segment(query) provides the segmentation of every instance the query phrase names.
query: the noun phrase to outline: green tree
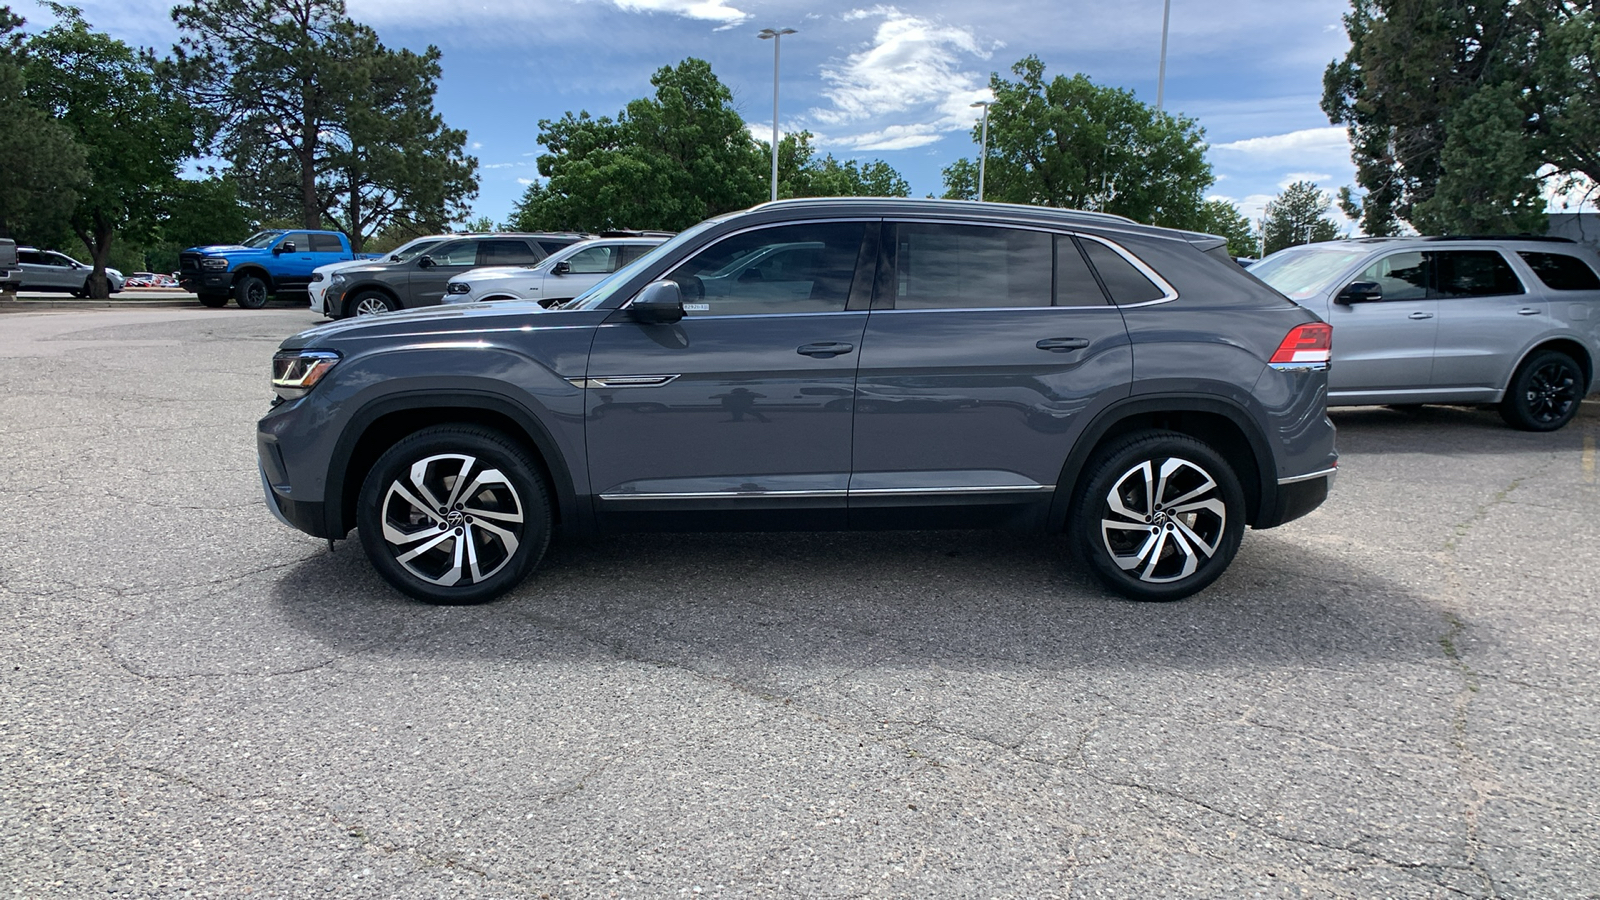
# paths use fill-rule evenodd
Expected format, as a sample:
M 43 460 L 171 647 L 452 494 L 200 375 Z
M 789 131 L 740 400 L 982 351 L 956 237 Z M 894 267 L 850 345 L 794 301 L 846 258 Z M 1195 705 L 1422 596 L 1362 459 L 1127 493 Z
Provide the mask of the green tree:
M 104 272 L 114 238 L 119 235 L 136 243 L 151 240 L 176 182 L 179 163 L 196 152 L 196 114 L 158 73 L 162 65 L 150 53 L 137 51 L 122 42 L 92 30 L 76 8 L 51 3 L 58 22 L 27 41 L 25 71 L 29 101 L 45 109 L 70 132 L 84 152 L 86 176 L 69 220 L 71 231 L 81 240 L 94 264 L 88 287 L 95 298 L 109 296 Z
M 653 75 L 654 97 L 632 101 L 615 119 L 568 113 L 558 120 L 541 120 L 538 140 L 550 151 L 539 157 L 538 168 L 547 181 L 530 185 L 513 212 L 513 223 L 520 229 L 595 231 L 616 228 L 681 230 L 708 217 L 750 206 L 766 196 L 760 163 L 762 157 L 733 104 L 731 92 L 714 76 L 708 62 L 690 57 L 675 67 L 663 67 Z
M 0 116 L 0 236 L 16 237 L 32 243 L 52 243 L 55 236 L 69 234 L 69 219 L 87 175 L 83 153 L 70 131 L 43 109 L 30 103 L 24 71 L 23 19 L 14 15 L 8 6 L 0 6 L 0 110 L 5 110 Z
M 886 162 L 877 159 L 862 163 L 855 160 L 839 161 L 831 153 L 819 156 L 810 144 L 813 136 L 808 130 L 785 134 L 780 141 L 779 158 L 779 195 L 781 199 L 801 197 L 848 196 L 904 197 L 909 195 L 909 184 L 899 172 Z M 762 170 L 770 173 L 771 158 L 769 145 L 761 148 Z
M 1258 240 L 1249 220 L 1242 214 L 1234 203 L 1222 200 L 1208 200 L 1201 208 L 1199 219 L 1195 226 L 1195 230 L 1227 238 L 1230 255 L 1237 257 L 1254 257 L 1258 250 Z
M 343 0 L 188 0 L 171 11 L 181 35 L 176 52 L 190 97 L 210 114 L 218 151 L 231 163 L 246 198 L 268 218 L 293 218 L 302 227 L 319 228 L 331 222 L 346 231 L 358 248 L 371 235 L 406 221 L 434 230 L 460 215 L 477 190 L 476 161 L 464 153 L 465 132 L 447 128 L 432 107 L 440 73 L 438 48 L 430 46 L 421 54 L 386 48 L 373 30 L 350 19 Z
M 1215 181 L 1205 155 L 1204 131 L 1190 118 L 1163 113 L 1137 100 L 1130 91 L 1098 86 L 1082 75 L 1045 78 L 1044 64 L 1034 55 L 1013 65 L 1016 82 L 993 75 L 990 82 L 995 99 L 989 111 L 988 157 L 985 169 L 985 200 L 1104 211 L 1159 225 L 1190 228 L 1199 222 L 1205 189 Z M 946 196 L 967 196 L 976 165 L 963 159 L 945 170 Z M 981 137 L 974 127 L 974 144 Z
M 1263 226 L 1264 253 L 1270 254 L 1287 247 L 1334 240 L 1339 237 L 1338 228 L 1325 217 L 1332 210 L 1333 200 L 1314 183 L 1300 180 L 1292 184 L 1266 205 Z
M 1362 197 L 1341 190 L 1339 205 L 1371 235 L 1395 234 L 1403 220 L 1426 233 L 1544 230 L 1542 187 L 1547 173 L 1600 175 L 1600 106 L 1584 99 L 1600 100 L 1597 60 L 1584 49 L 1596 50 L 1591 5 L 1509 0 L 1355 0 L 1344 21 L 1352 49 L 1326 68 L 1322 106 L 1332 122 L 1347 126 Z

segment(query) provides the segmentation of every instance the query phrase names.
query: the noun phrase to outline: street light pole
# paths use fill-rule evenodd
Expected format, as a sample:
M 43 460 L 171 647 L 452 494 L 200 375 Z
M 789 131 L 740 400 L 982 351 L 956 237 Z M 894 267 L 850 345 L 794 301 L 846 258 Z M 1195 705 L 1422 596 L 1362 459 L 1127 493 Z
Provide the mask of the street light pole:
M 1163 109 L 1164 87 L 1166 64 L 1171 0 L 1164 0 L 1164 5 L 1160 59 L 1156 108 L 1158 112 Z
M 763 40 L 770 39 L 774 40 L 774 84 L 772 154 L 771 187 L 771 200 L 775 202 L 778 198 L 779 115 L 779 65 L 781 36 L 797 33 L 795 29 L 789 28 L 777 29 L 767 28 L 758 33 L 758 37 Z
M 979 202 L 983 202 L 985 180 L 987 149 L 987 124 L 989 109 L 992 101 L 975 101 L 970 106 L 974 108 L 982 108 L 981 142 L 980 147 L 980 167 L 977 198 Z

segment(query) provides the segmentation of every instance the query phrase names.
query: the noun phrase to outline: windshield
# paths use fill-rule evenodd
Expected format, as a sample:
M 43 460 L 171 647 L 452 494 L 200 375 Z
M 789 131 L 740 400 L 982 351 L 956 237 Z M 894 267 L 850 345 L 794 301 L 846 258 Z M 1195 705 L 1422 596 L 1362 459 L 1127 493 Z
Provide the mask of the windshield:
M 256 234 L 242 242 L 242 246 L 254 249 L 264 249 L 269 247 L 285 233 L 278 231 L 264 231 Z
M 1296 247 L 1278 251 L 1248 268 L 1250 273 L 1293 300 L 1305 300 L 1325 291 L 1349 265 L 1370 254 L 1371 247 L 1340 242 Z
M 443 239 L 437 238 L 415 240 L 399 248 L 390 255 L 389 261 L 402 262 L 415 258 L 441 243 Z
M 603 279 L 588 291 L 573 299 L 553 308 L 566 309 L 593 309 L 605 302 L 639 270 L 650 266 L 671 253 L 681 244 L 696 239 L 699 234 L 722 221 L 726 217 L 719 217 L 704 221 L 654 248 L 649 252 Z

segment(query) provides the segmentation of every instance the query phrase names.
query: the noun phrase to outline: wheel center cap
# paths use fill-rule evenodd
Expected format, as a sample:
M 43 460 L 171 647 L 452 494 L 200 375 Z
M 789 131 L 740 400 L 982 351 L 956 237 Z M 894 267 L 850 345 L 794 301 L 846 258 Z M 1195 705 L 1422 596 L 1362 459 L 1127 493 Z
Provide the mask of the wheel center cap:
M 458 510 L 452 510 L 447 515 L 445 521 L 448 526 L 452 528 L 463 526 L 465 517 L 463 513 Z

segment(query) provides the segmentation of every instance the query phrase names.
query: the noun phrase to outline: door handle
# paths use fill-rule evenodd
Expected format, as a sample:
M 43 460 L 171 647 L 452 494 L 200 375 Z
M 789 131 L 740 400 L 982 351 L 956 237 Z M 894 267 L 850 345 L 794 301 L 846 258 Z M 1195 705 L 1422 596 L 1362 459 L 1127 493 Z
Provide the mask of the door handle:
M 1433 318 L 1434 314 L 1433 313 L 1418 311 L 1410 314 L 1407 318 L 1414 320 L 1424 320 Z
M 797 353 L 821 359 L 829 359 L 836 356 L 852 352 L 854 348 L 852 344 L 836 342 L 823 342 L 803 345 L 797 348 Z
M 1516 314 L 1523 316 L 1530 316 L 1539 314 L 1539 309 L 1525 307 L 1518 310 Z
M 1089 339 L 1077 338 L 1056 338 L 1040 340 L 1035 344 L 1038 349 L 1054 352 L 1067 352 L 1087 348 L 1090 344 Z

